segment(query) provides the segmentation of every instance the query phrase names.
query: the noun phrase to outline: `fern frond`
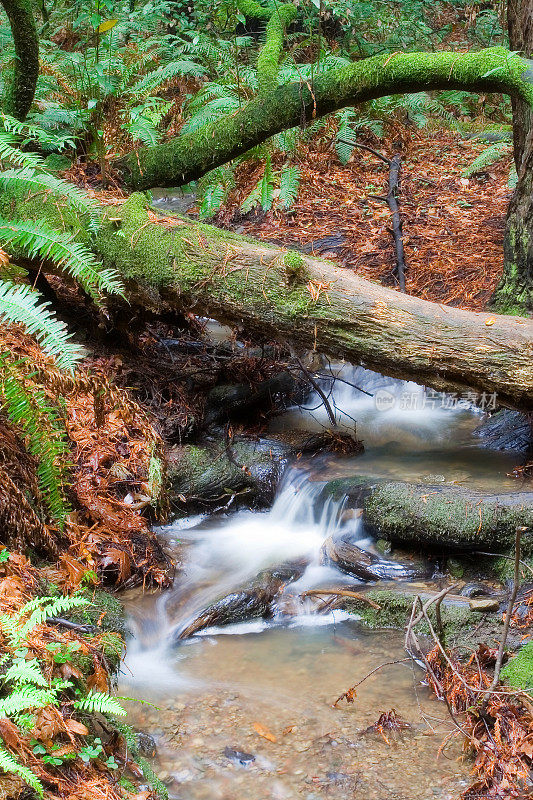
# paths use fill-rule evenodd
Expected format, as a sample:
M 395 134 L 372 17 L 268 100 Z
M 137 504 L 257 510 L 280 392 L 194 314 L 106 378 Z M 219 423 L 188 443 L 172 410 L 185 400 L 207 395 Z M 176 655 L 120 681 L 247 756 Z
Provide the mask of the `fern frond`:
M 11 681 L 15 681 L 20 683 L 31 684 L 38 687 L 45 687 L 48 685 L 36 658 L 29 660 L 21 659 L 17 660 L 12 665 L 0 679 L 5 683 Z
M 53 356 L 58 367 L 65 370 L 73 371 L 85 352 L 83 348 L 71 341 L 71 336 L 68 332 L 65 324 L 57 319 L 55 315 L 48 309 L 49 304 L 43 302 L 41 296 L 28 285 L 15 285 L 9 282 L 0 280 L 0 322 L 22 324 L 30 334 L 34 336 L 44 350 Z
M 28 221 L 17 220 L 9 221 L 0 219 L 0 242 L 4 245 L 14 245 L 20 247 L 29 258 L 37 256 L 53 262 L 78 281 L 83 288 L 93 297 L 97 297 L 98 292 L 105 291 L 111 294 L 121 294 L 123 290 L 122 284 L 115 270 L 103 270 L 100 263 L 86 246 L 74 240 L 70 233 L 57 231 L 49 226 L 44 220 Z
M 21 145 L 20 138 L 16 135 L 0 129 L 0 160 L 5 161 L 14 166 L 34 168 L 42 167 L 44 163 L 43 158 L 35 153 L 29 152 L 24 152 L 20 149 Z
M 279 200 L 282 206 L 287 209 L 293 205 L 298 195 L 300 183 L 300 172 L 297 166 L 292 166 L 284 169 L 281 174 L 280 183 Z
M 81 699 L 74 702 L 73 706 L 78 709 L 90 713 L 114 714 L 121 716 L 126 716 L 126 712 L 117 700 L 106 693 L 100 692 L 92 689 L 86 696 Z
M 471 164 L 463 169 L 462 174 L 465 177 L 470 177 L 475 174 L 484 170 L 489 167 L 501 158 L 509 154 L 512 150 L 512 146 L 508 141 L 497 142 L 489 146 L 482 151 Z
M 175 61 L 160 67 L 144 76 L 130 87 L 129 92 L 132 96 L 136 97 L 149 95 L 169 81 L 178 76 L 187 76 L 199 78 L 205 76 L 205 69 L 201 66 L 193 61 L 179 60 L 181 61 Z
M 21 628 L 20 635 L 23 639 L 32 631 L 35 626 L 43 623 L 48 619 L 76 608 L 84 607 L 91 604 L 87 599 L 80 597 L 71 597 L 62 595 L 57 598 L 44 598 L 45 604 L 35 609 L 31 614 L 28 620 Z
M 91 230 L 95 231 L 98 227 L 99 221 L 97 214 L 97 204 L 84 192 L 69 182 L 44 172 L 39 172 L 27 167 L 22 169 L 13 169 L 0 172 L 0 187 L 7 191 L 11 191 L 21 188 L 28 191 L 43 192 L 48 192 L 66 199 L 73 208 L 81 214 L 89 217 Z
M 50 516 L 62 524 L 70 509 L 64 499 L 66 479 L 66 466 L 68 462 L 68 449 L 64 436 L 64 427 L 58 423 L 56 411 L 49 404 L 43 391 L 35 388 L 30 392 L 18 378 L 12 365 L 3 357 L 0 361 L 0 394 L 4 397 L 3 409 L 11 422 L 21 427 L 26 439 L 28 451 L 38 458 L 37 473 L 38 483 Z
M 44 797 L 44 790 L 42 784 L 33 772 L 28 768 L 24 766 L 10 754 L 7 750 L 0 746 L 0 770 L 8 774 L 11 773 L 17 775 L 35 791 L 40 797 Z

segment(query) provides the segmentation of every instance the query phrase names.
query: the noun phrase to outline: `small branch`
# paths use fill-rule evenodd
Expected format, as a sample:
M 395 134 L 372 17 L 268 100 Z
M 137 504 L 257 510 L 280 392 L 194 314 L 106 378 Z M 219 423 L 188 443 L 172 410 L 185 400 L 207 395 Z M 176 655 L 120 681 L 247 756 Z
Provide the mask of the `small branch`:
M 381 610 L 381 606 L 363 595 L 350 590 L 338 589 L 325 589 L 323 590 L 309 590 L 299 595 L 302 597 L 306 597 L 326 595 L 332 595 L 357 599 L 367 604 L 377 610 Z
M 405 274 L 406 270 L 405 259 L 405 254 L 402 233 L 402 224 L 397 197 L 397 191 L 399 187 L 400 178 L 401 160 L 399 155 L 395 155 L 390 163 L 389 184 L 389 191 L 387 195 L 387 203 L 391 212 L 392 218 L 392 230 L 396 253 L 396 258 L 397 264 L 396 268 L 400 291 L 405 293 L 406 289 L 405 284 Z
M 528 528 L 517 527 L 515 539 L 515 561 L 513 585 L 506 612 L 503 632 L 499 647 L 495 665 L 493 680 L 483 699 L 483 705 L 485 707 L 491 694 L 498 684 L 510 625 L 514 605 L 518 591 L 520 580 L 520 566 L 521 536 Z
M 394 665 L 410 661 L 410 657 L 408 658 L 400 659 L 383 663 L 368 673 L 359 681 L 351 687 L 345 692 L 341 694 L 333 704 L 333 707 L 337 707 L 338 703 L 345 698 L 354 698 L 354 690 L 371 676 L 386 666 Z M 349 700 L 350 703 L 353 700 Z
M 337 427 L 337 422 L 330 403 L 324 392 L 304 365 L 299 357 L 295 357 L 301 370 L 310 384 L 320 397 L 323 403 L 329 418 L 330 422 L 333 427 Z
M 402 222 L 399 209 L 397 194 L 400 184 L 401 157 L 397 154 L 391 159 L 389 159 L 379 152 L 363 144 L 350 142 L 340 138 L 339 141 L 367 151 L 371 153 L 389 166 L 389 187 L 386 197 L 371 196 L 375 199 L 382 200 L 387 203 L 391 213 L 392 221 L 392 232 L 394 241 L 396 256 L 396 274 L 401 292 L 406 293 L 405 278 L 406 267 L 402 231 Z

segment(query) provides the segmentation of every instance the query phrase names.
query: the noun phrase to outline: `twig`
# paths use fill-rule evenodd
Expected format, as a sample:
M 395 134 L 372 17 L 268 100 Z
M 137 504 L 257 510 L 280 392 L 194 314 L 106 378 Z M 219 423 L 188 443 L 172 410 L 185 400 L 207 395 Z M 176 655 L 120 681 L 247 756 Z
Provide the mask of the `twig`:
M 329 418 L 330 422 L 333 427 L 337 427 L 337 422 L 335 416 L 328 399 L 319 385 L 304 365 L 299 357 L 296 356 L 296 360 L 309 383 L 321 398 Z
M 346 697 L 352 696 L 355 689 L 365 681 L 372 675 L 383 668 L 390 665 L 394 665 L 407 662 L 411 658 L 403 658 L 405 659 L 400 659 L 383 663 L 369 672 L 359 681 L 351 687 L 345 692 L 341 694 L 333 704 L 333 707 L 337 707 L 337 705 L 340 701 Z
M 359 143 L 349 142 L 340 138 L 339 141 L 352 146 L 368 151 L 388 165 L 389 171 L 388 193 L 385 198 L 379 197 L 374 197 L 386 202 L 390 210 L 392 218 L 392 232 L 394 241 L 396 256 L 396 273 L 398 280 L 400 291 L 406 293 L 405 278 L 406 267 L 405 260 L 405 253 L 402 232 L 402 222 L 399 209 L 397 194 L 400 184 L 401 159 L 399 154 L 395 154 L 391 159 L 389 159 L 374 149 Z
M 518 591 L 520 580 L 520 565 L 521 535 L 528 529 L 523 527 L 517 527 L 515 538 L 515 563 L 513 585 L 506 612 L 503 632 L 499 647 L 494 670 L 494 675 L 492 683 L 483 698 L 483 707 L 485 707 L 491 694 L 498 684 L 503 660 L 504 653 L 514 605 Z
M 377 610 L 381 610 L 381 606 L 363 595 L 350 590 L 340 589 L 325 589 L 321 590 L 307 590 L 300 595 L 301 597 L 305 597 L 327 595 L 335 595 L 335 596 L 352 598 L 360 600 L 366 603 L 373 608 Z

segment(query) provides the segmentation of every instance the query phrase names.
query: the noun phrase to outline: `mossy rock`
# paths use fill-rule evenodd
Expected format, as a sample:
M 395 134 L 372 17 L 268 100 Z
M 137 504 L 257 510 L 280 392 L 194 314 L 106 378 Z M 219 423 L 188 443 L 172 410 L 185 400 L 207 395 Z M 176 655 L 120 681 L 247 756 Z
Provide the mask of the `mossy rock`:
M 529 691 L 533 686 L 533 641 L 531 641 L 521 647 L 521 648 L 507 663 L 503 668 L 500 676 L 502 681 L 506 682 L 512 687 L 524 689 Z
M 499 638 L 503 627 L 500 612 L 486 613 L 483 617 L 471 611 L 467 602 L 457 603 L 445 599 L 441 605 L 441 615 L 446 641 L 446 645 L 470 652 L 477 644 Z M 413 590 L 386 589 L 388 590 L 372 590 L 365 593 L 366 597 L 379 605 L 380 609 L 374 609 L 362 601 L 356 600 L 347 601 L 344 607 L 349 611 L 358 615 L 362 623 L 374 629 L 390 628 L 404 630 L 409 622 L 414 600 L 417 592 Z M 417 635 L 430 636 L 429 626 L 423 621 L 416 627 Z M 434 628 L 436 629 L 435 608 L 431 605 L 428 615 Z M 421 594 L 423 602 L 426 598 L 422 590 Z

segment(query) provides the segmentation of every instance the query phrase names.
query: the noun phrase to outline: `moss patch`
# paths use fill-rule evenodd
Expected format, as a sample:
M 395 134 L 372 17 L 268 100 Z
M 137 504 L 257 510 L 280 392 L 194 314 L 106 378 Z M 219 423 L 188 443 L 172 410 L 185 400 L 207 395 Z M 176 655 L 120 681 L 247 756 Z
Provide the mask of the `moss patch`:
M 513 687 L 529 690 L 533 687 L 533 642 L 529 642 L 520 649 L 516 655 L 511 658 L 501 671 L 501 679 Z

